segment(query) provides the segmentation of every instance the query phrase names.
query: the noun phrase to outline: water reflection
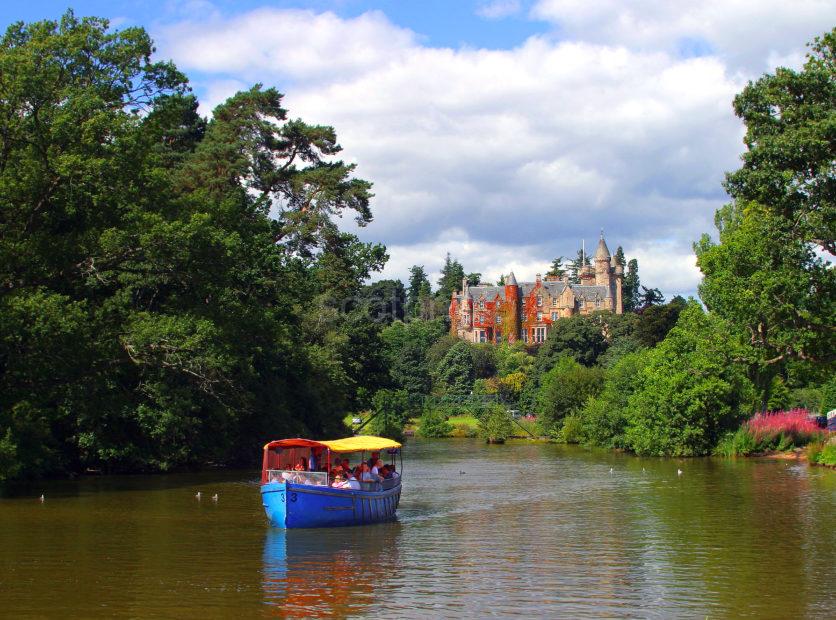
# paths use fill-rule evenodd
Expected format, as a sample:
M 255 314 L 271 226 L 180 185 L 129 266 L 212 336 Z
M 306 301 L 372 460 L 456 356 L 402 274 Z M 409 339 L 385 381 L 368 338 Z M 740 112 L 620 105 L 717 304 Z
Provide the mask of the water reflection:
M 313 530 L 284 530 L 270 527 L 265 534 L 263 558 L 263 581 L 264 601 L 270 610 L 268 615 L 297 617 L 341 617 L 360 613 L 376 601 L 378 595 L 392 579 L 396 579 L 399 571 L 398 552 L 402 531 L 401 523 L 394 522 L 370 526 Z

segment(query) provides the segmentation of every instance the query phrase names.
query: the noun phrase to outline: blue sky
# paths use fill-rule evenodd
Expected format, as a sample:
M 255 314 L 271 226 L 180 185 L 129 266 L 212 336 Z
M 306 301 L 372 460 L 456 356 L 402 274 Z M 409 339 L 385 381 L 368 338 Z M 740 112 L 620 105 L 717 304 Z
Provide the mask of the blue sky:
M 545 270 L 555 255 L 573 256 L 584 238 L 589 246 L 604 228 L 611 250 L 621 244 L 628 257 L 638 258 L 643 282 L 669 294 L 695 294 L 699 279 L 691 247 L 703 232 L 712 232 L 713 211 L 726 201 L 721 184 L 725 172 L 738 167 L 743 129 L 733 114 L 731 101 L 747 82 L 778 66 L 800 67 L 807 41 L 836 25 L 836 4 L 829 0 L 695 0 L 680 3 L 663 0 L 307 0 L 166 0 L 152 1 L 88 0 L 72 4 L 77 14 L 110 17 L 116 27 L 141 24 L 153 35 L 161 58 L 172 59 L 190 77 L 205 114 L 237 90 L 261 81 L 282 91 L 291 116 L 334 126 L 344 148 L 342 158 L 357 164 L 357 174 L 375 183 L 374 222 L 360 233 L 364 239 L 385 242 L 392 256 L 383 276 L 405 278 L 410 264 L 423 264 L 430 273 L 437 273 L 447 251 L 490 281 L 513 269 L 521 281 Z M 65 2 L 2 2 L 0 16 L 3 24 L 61 16 Z

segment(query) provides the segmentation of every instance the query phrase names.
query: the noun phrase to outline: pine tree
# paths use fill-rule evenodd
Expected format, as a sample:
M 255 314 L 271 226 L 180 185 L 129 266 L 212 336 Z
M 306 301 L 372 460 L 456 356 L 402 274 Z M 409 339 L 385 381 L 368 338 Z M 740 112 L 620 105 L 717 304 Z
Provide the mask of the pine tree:
M 579 248 L 576 259 L 570 262 L 570 282 L 576 284 L 580 284 L 580 274 L 582 266 L 590 266 L 590 262 L 589 255 Z
M 465 273 L 461 264 L 456 260 L 451 258 L 449 251 L 445 259 L 444 267 L 442 268 L 441 277 L 438 281 L 439 288 L 436 293 L 437 298 L 448 302 L 453 292 L 460 290 L 462 281 L 465 277 Z
M 550 270 L 545 275 L 553 277 L 561 278 L 565 275 L 566 269 L 563 263 L 564 256 L 559 256 L 553 260 Z
M 631 259 L 628 264 L 626 273 L 623 282 L 623 310 L 627 312 L 636 310 L 639 306 L 639 299 L 640 281 L 638 271 L 638 263 L 636 259 Z
M 406 315 L 411 318 L 419 317 L 421 313 L 421 297 L 429 292 L 430 285 L 423 266 L 416 265 L 410 268 L 410 276 L 407 294 Z

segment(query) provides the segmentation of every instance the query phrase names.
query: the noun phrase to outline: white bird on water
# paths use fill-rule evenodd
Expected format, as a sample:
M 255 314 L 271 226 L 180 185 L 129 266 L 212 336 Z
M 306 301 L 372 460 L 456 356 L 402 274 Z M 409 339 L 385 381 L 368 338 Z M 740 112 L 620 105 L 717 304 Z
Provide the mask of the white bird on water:
M 613 474 L 614 471 L 612 467 L 611 467 L 609 471 L 610 474 Z
M 201 498 L 201 492 L 199 491 L 195 494 L 195 498 L 199 501 Z
M 683 474 L 683 471 L 680 469 L 677 469 L 677 473 L 679 477 L 680 476 Z
M 44 494 L 42 494 L 39 499 L 40 502 L 43 503 L 45 502 L 45 498 Z
M 213 502 L 217 502 L 218 500 L 218 495 L 217 493 L 212 496 L 212 500 Z

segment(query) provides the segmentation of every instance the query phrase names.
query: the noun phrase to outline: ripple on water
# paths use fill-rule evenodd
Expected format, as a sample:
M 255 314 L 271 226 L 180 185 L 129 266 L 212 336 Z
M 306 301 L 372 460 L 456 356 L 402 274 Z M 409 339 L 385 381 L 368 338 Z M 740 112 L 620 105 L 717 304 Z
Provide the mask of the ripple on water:
M 831 585 L 836 574 L 836 536 L 831 522 L 836 506 L 836 474 L 765 461 L 653 460 L 569 447 L 522 443 L 496 447 L 465 441 L 411 442 L 406 452 L 405 488 L 397 522 L 368 527 L 286 532 L 266 527 L 258 494 L 258 481 L 252 472 L 89 480 L 48 486 L 45 505 L 34 500 L 41 492 L 0 501 L 0 609 L 14 617 L 65 615 L 88 617 L 202 616 L 385 617 L 509 616 L 514 615 L 577 617 L 834 617 L 836 608 Z M 206 499 L 216 492 L 221 497 L 217 504 Z

